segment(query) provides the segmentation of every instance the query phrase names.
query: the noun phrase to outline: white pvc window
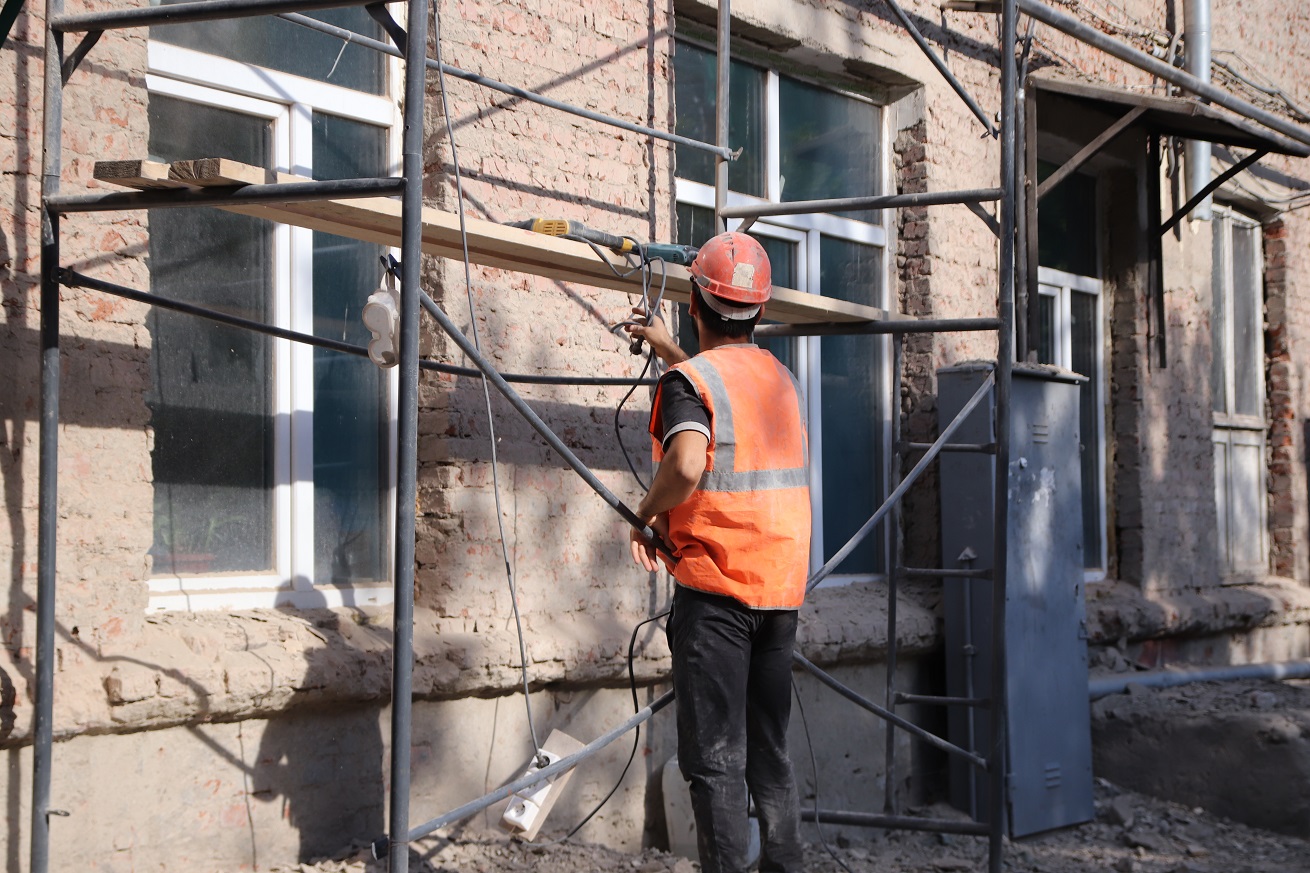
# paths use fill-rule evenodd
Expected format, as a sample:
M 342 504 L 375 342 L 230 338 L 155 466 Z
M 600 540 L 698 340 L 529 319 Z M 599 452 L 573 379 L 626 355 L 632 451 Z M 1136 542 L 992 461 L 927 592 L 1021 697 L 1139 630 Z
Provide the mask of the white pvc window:
M 1040 319 L 1038 330 L 1038 354 L 1040 362 L 1054 364 L 1087 377 L 1088 381 L 1080 386 L 1079 418 L 1082 509 L 1085 572 L 1088 579 L 1104 578 L 1107 565 L 1106 510 L 1106 450 L 1105 413 L 1106 397 L 1102 297 L 1101 280 L 1044 267 L 1039 267 Z
M 730 145 L 744 148 L 742 158 L 730 167 L 729 205 L 884 193 L 888 176 L 885 119 L 882 108 L 859 96 L 821 87 L 772 71 L 733 61 Z M 805 394 L 810 430 L 812 515 L 811 567 L 816 570 L 866 522 L 885 497 L 889 463 L 890 417 L 885 398 L 890 394 L 890 345 L 884 336 L 779 339 L 765 344 L 797 375 Z M 861 213 L 777 216 L 755 222 L 749 230 L 769 251 L 776 285 L 888 309 L 889 266 L 886 249 L 890 211 Z M 674 57 L 679 133 L 713 141 L 713 88 L 706 89 L 715 59 L 713 51 L 679 40 Z M 679 148 L 676 187 L 680 242 L 699 243 L 712 234 L 714 194 L 703 153 Z M 886 573 L 886 536 L 869 538 L 823 583 L 837 585 L 872 578 Z
M 152 413 L 155 505 L 150 610 L 362 605 L 390 603 L 394 469 L 394 380 L 364 360 L 156 310 L 151 311 L 152 371 L 147 397 Z M 148 48 L 152 157 L 164 160 L 223 156 L 318 179 L 392 174 L 398 163 L 398 107 L 389 97 L 333 84 L 333 57 L 327 56 L 318 79 L 276 71 L 152 39 Z M 380 277 L 379 246 L 213 210 L 157 210 L 150 213 L 152 290 L 293 330 L 358 343 L 367 338 L 357 313 Z M 365 78 L 376 92 L 376 70 Z
M 1265 435 L 1263 265 L 1260 225 L 1231 210 L 1216 208 L 1212 228 L 1212 402 L 1214 422 L 1213 438 L 1217 536 L 1222 570 L 1227 574 L 1265 572 L 1268 552 Z

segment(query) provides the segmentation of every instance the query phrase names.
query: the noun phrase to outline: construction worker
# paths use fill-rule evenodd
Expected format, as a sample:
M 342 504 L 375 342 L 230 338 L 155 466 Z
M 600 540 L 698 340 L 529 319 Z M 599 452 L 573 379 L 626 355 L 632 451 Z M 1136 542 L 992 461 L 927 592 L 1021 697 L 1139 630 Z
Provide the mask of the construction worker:
M 770 264 L 761 244 L 743 233 L 724 233 L 706 243 L 689 269 L 695 282 L 690 307 L 702 351 L 690 358 L 678 347 L 658 316 L 626 328 L 631 335 L 644 338 L 670 367 L 655 392 L 650 427 L 658 470 L 636 513 L 673 547 L 675 559 L 669 566 L 677 582 L 667 628 L 677 706 L 678 761 L 690 788 L 703 873 L 738 873 L 746 870 L 748 845 L 748 789 L 761 821 L 761 871 L 801 871 L 798 795 L 785 740 L 790 716 L 792 650 L 807 577 L 810 527 L 806 433 L 799 387 L 787 368 L 750 340 L 771 292 Z M 658 552 L 634 529 L 630 545 L 634 561 L 654 572 Z

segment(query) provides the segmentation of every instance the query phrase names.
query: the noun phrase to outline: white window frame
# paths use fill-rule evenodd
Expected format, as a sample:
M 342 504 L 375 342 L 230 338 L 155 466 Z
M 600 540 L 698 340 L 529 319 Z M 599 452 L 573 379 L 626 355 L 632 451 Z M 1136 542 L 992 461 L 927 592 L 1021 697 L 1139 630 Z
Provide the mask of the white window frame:
M 272 572 L 206 575 L 151 574 L 147 611 L 314 607 L 379 606 L 393 602 L 390 561 L 383 581 L 350 585 L 315 585 L 313 446 L 313 347 L 273 338 L 274 488 L 274 564 Z M 399 173 L 401 114 L 397 101 L 152 40 L 148 44 L 147 91 L 267 119 L 272 127 L 273 155 L 277 170 L 312 177 L 312 116 L 315 111 L 387 128 L 389 174 Z M 313 230 L 278 224 L 274 229 L 273 280 L 273 324 L 304 333 L 313 333 L 312 284 Z M 395 502 L 398 383 L 393 372 L 388 374 L 388 492 L 384 539 L 385 554 L 393 551 L 393 523 Z M 399 61 L 390 60 L 387 81 L 400 82 Z
M 1264 415 L 1257 416 L 1213 411 L 1212 443 L 1215 448 L 1216 465 L 1214 470 L 1217 520 L 1216 538 L 1219 545 L 1221 571 L 1230 582 L 1241 583 L 1251 573 L 1262 574 L 1267 571 L 1269 555 L 1268 514 L 1268 473 L 1266 436 L 1268 425 Z M 1224 339 L 1226 392 L 1229 409 L 1233 408 L 1236 396 L 1236 358 L 1233 278 L 1235 274 L 1231 225 L 1241 225 L 1254 231 L 1253 274 L 1261 280 L 1255 291 L 1259 296 L 1256 312 L 1263 312 L 1263 240 L 1259 222 L 1228 208 L 1215 204 L 1214 221 L 1226 223 L 1230 229 L 1222 235 L 1229 273 L 1223 277 L 1212 277 L 1212 283 L 1223 281 L 1225 288 L 1224 302 L 1226 306 Z M 1233 458 L 1233 446 L 1258 449 L 1260 480 L 1254 502 L 1258 512 L 1259 560 L 1248 565 L 1236 565 L 1233 561 L 1233 551 L 1229 541 L 1234 534 L 1229 514 L 1238 485 Z M 1264 326 L 1262 317 L 1253 335 L 1259 344 L 1258 356 L 1262 378 L 1258 379 L 1259 408 L 1265 409 L 1265 353 L 1263 345 Z M 1219 447 L 1226 451 L 1226 477 L 1217 464 Z
M 1072 326 L 1072 302 L 1074 292 L 1095 297 L 1094 321 L 1096 326 L 1094 373 L 1084 374 L 1095 385 L 1100 404 L 1096 418 L 1096 432 L 1092 441 L 1082 434 L 1084 444 L 1096 452 L 1096 484 L 1099 496 L 1097 567 L 1084 569 L 1084 581 L 1098 581 L 1106 577 L 1108 565 L 1106 454 L 1106 406 L 1108 399 L 1105 360 L 1103 282 L 1097 278 L 1079 275 L 1046 267 L 1038 267 L 1039 295 L 1055 300 L 1055 321 L 1053 363 L 1067 370 L 1073 370 Z
M 857 221 L 835 214 L 768 216 L 757 220 L 750 228 L 750 234 L 787 240 L 797 244 L 797 289 L 806 293 L 820 293 L 820 239 L 825 236 L 876 247 L 882 251 L 882 274 L 877 278 L 879 294 L 874 306 L 890 310 L 892 256 L 887 250 L 894 210 L 881 210 L 878 224 Z M 822 447 L 821 339 L 817 337 L 795 337 L 797 376 L 804 391 L 810 431 L 810 489 L 812 520 L 810 567 L 812 572 L 823 566 L 825 549 L 824 534 Z M 771 69 L 755 67 L 765 74 L 764 103 L 765 199 L 729 190 L 726 201 L 732 206 L 780 202 L 779 95 L 780 74 Z M 872 353 L 879 358 L 881 378 L 877 389 L 883 401 L 881 426 L 883 446 L 891 446 L 891 415 L 886 399 L 891 394 L 891 346 L 888 336 L 869 337 Z M 675 178 L 675 202 L 713 210 L 715 203 L 715 187 L 681 178 Z M 886 110 L 879 106 L 879 187 L 885 190 L 890 174 L 890 154 Z M 818 587 L 836 587 L 885 577 L 883 572 L 829 575 Z M 890 476 L 890 452 L 883 452 L 879 460 L 884 484 Z M 865 97 L 829 87 L 843 96 L 870 103 Z M 729 223 L 731 227 L 741 226 L 739 221 Z M 713 47 L 699 46 L 713 52 Z

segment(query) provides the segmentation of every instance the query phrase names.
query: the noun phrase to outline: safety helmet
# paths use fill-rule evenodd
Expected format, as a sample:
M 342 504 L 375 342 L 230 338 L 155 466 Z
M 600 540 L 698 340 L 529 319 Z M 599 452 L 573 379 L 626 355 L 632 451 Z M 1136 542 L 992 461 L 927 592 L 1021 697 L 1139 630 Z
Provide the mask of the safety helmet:
M 696 284 L 706 291 L 705 301 L 716 313 L 730 320 L 745 320 L 755 317 L 761 305 L 769 300 L 772 286 L 770 262 L 765 251 L 759 242 L 744 233 L 726 232 L 713 237 L 700 249 L 689 270 Z

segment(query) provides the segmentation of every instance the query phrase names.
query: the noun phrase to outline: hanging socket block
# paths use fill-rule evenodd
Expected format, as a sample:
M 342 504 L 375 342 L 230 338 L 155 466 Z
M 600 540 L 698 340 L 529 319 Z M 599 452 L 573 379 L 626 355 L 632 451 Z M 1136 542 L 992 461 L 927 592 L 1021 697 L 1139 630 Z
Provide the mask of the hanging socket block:
M 572 774 L 571 769 L 520 790 L 511 796 L 501 818 L 501 827 L 517 838 L 529 842 L 535 839 L 551 809 L 559 797 Z M 584 744 L 558 730 L 553 730 L 543 745 L 542 752 L 547 760 L 547 766 L 583 748 Z M 541 769 L 535 759 L 523 775 L 530 775 Z

